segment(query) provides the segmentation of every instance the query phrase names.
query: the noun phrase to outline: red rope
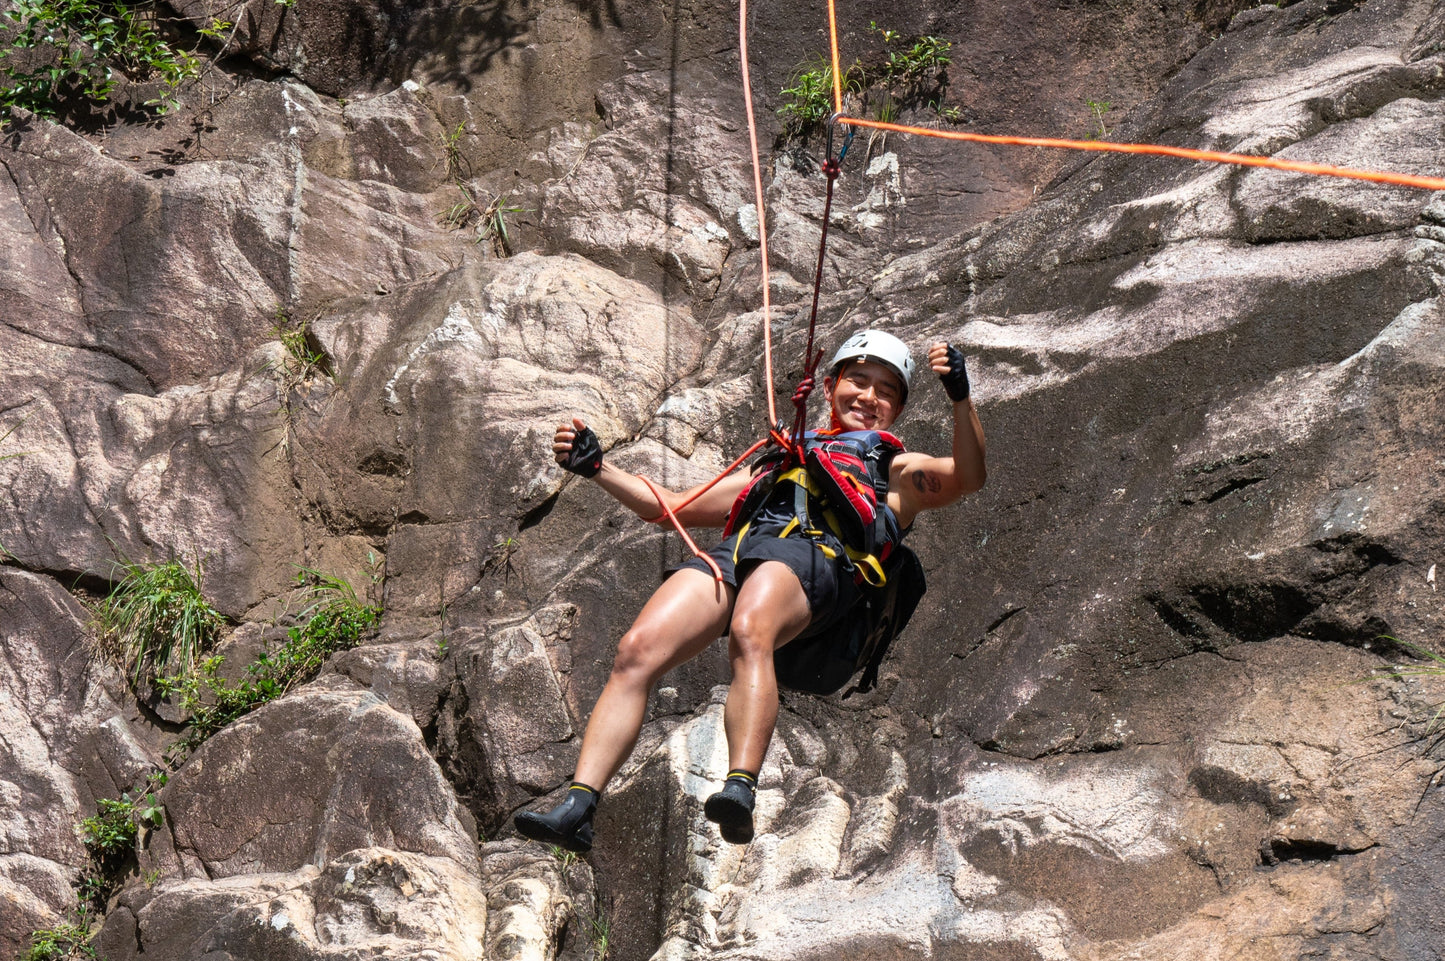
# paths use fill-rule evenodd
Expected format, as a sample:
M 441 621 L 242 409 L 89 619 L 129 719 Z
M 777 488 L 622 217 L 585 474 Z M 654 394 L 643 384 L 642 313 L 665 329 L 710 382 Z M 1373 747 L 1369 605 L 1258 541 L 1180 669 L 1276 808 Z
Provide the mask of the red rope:
M 827 184 L 814 286 L 804 358 L 803 376 L 792 397 L 795 409 L 795 418 L 788 449 L 792 457 L 801 462 L 803 455 L 801 444 L 806 424 L 806 407 L 808 398 L 815 385 L 815 373 L 822 354 L 821 348 L 815 351 L 815 334 L 822 281 L 825 263 L 826 247 L 835 182 L 841 170 L 840 161 L 830 156 L 823 162 L 822 169 L 827 179 Z

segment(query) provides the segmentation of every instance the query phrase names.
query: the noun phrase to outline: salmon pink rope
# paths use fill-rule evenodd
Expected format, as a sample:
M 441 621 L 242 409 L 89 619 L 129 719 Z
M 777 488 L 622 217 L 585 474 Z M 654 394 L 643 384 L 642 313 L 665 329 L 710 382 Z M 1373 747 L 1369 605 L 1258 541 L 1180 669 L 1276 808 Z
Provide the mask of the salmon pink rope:
M 777 418 L 772 379 L 771 309 L 768 247 L 760 159 L 751 85 L 747 39 L 747 0 L 740 0 L 739 45 L 744 98 L 745 103 L 756 205 L 761 262 L 764 351 L 764 375 L 768 406 L 768 425 L 770 430 L 777 424 Z

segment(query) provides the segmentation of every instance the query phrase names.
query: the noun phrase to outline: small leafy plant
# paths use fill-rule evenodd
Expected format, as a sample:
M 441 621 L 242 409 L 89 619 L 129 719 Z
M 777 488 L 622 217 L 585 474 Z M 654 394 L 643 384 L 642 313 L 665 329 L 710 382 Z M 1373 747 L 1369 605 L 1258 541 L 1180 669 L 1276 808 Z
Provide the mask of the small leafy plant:
M 785 87 L 779 92 L 787 99 L 777 111 L 789 129 L 803 132 L 819 127 L 833 113 L 833 73 L 831 64 L 818 55 L 797 67 L 790 79 L 791 86 Z M 853 71 L 844 71 L 845 90 L 857 91 L 857 78 L 849 75 Z
M 508 216 L 524 212 L 522 207 L 511 204 L 507 196 L 499 193 L 482 213 L 482 222 L 479 232 L 479 240 L 490 240 L 494 255 L 505 258 L 512 255 L 513 249 L 507 221 Z
M 577 852 L 567 850 L 556 844 L 547 844 L 547 850 L 552 856 L 557 859 L 561 867 L 564 872 L 571 868 L 581 857 Z
M 885 122 L 894 122 L 904 111 L 927 108 L 948 122 L 961 122 L 960 110 L 943 106 L 948 79 L 946 71 L 951 61 L 952 41 L 936 36 L 908 36 L 872 22 L 870 28 L 883 42 L 882 52 L 856 61 L 844 70 L 840 85 L 846 98 L 860 96 L 866 109 L 868 99 L 878 99 L 874 115 Z M 786 100 L 777 112 L 785 122 L 784 139 L 805 137 L 819 129 L 833 111 L 833 73 L 831 64 L 817 55 L 798 67 L 781 93 Z
M 142 104 L 159 116 L 177 109 L 183 87 L 203 74 L 199 45 L 187 50 L 181 43 L 190 28 L 184 20 L 166 15 L 158 0 L 13 0 L 3 14 L 10 35 L 0 45 L 0 72 L 6 83 L 0 90 L 0 107 L 17 106 L 53 118 L 65 107 L 101 107 L 110 101 L 123 81 L 157 84 L 158 95 Z M 215 17 L 194 31 L 202 44 L 217 44 L 222 52 L 234 31 L 234 23 Z M 288 8 L 295 0 L 275 0 Z
M 75 959 L 93 959 L 97 957 L 95 950 L 90 944 L 91 931 L 88 923 L 63 922 L 52 928 L 37 930 L 31 934 L 31 947 L 20 957 L 21 961 L 71 961 Z
M 610 920 L 599 909 L 597 913 L 587 918 L 592 950 L 592 961 L 606 961 L 610 953 Z
M 97 799 L 97 814 L 80 821 L 81 836 L 92 857 L 103 867 L 128 857 L 134 850 L 139 830 L 159 828 L 164 824 L 164 808 L 157 799 L 155 792 L 165 785 L 168 776 L 162 772 L 156 772 L 147 778 L 144 789 L 124 792 L 119 799 Z
M 483 209 L 471 187 L 459 181 L 453 181 L 453 185 L 460 192 L 462 199 L 438 215 L 438 223 L 449 230 L 456 230 L 475 225 L 477 232 L 475 243 L 479 244 L 489 241 L 494 255 L 500 258 L 508 257 L 515 253 L 507 217 L 525 212 L 525 208 L 512 204 L 506 194 L 499 194 Z
M 932 82 L 951 62 L 951 41 L 935 36 L 902 37 L 898 32 L 879 27 L 875 22 L 870 22 L 870 30 L 882 37 L 886 47 L 885 55 L 886 59 L 880 80 L 892 84 L 911 84 Z
M 470 174 L 470 170 L 461 150 L 461 139 L 466 131 L 466 122 L 462 121 L 452 130 L 443 134 L 442 143 L 448 181 L 459 182 L 466 179 Z
M 1090 112 L 1092 120 L 1097 126 L 1097 131 L 1090 134 L 1088 139 L 1104 139 L 1108 137 L 1109 131 L 1104 121 L 1105 116 L 1113 105 L 1107 101 L 1086 100 L 1085 102 Z
M 300 381 L 305 381 L 315 374 L 329 374 L 326 355 L 315 340 L 307 320 L 292 322 L 285 310 L 278 306 L 273 331 L 285 350 L 289 361 L 289 375 Z
M 224 625 L 224 619 L 202 595 L 202 567 L 198 559 L 193 570 L 176 558 L 159 564 L 144 564 L 124 559 L 116 564 L 115 585 L 110 594 L 94 609 L 95 624 L 101 647 L 116 657 L 137 686 L 148 676 L 185 674 L 193 671 L 202 653 L 213 645 Z
M 439 225 L 448 230 L 459 230 L 471 225 L 480 217 L 480 211 L 475 196 L 470 187 L 463 183 L 454 181 L 452 185 L 460 192 L 462 199 L 439 214 L 437 218 Z
M 88 863 L 77 883 L 77 903 L 75 911 L 78 923 L 69 927 L 89 932 L 90 918 L 94 912 L 103 910 L 112 894 L 118 889 L 127 870 L 134 866 L 137 843 L 150 830 L 161 827 L 165 821 L 165 811 L 156 794 L 166 784 L 168 776 L 164 771 L 156 771 L 147 776 L 141 787 L 126 791 L 117 799 L 97 798 L 97 813 L 80 821 L 79 832 L 88 852 Z
M 184 736 L 171 746 L 170 757 L 176 763 L 226 725 L 317 675 L 328 656 L 355 646 L 380 617 L 381 608 L 362 602 L 348 581 L 304 567 L 298 575 L 307 605 L 301 613 L 302 622 L 290 628 L 285 642 L 261 655 L 247 667 L 245 675 L 235 684 L 218 674 L 225 657 L 216 655 L 203 659 L 195 672 L 158 679 L 157 686 L 166 694 L 179 697 L 180 707 L 191 714 L 190 725 Z
M 135 806 L 128 794 L 123 794 L 121 799 L 110 799 L 102 798 L 97 801 L 97 814 L 82 820 L 80 825 L 83 838 L 88 848 L 105 858 L 133 849 L 137 833 L 137 825 L 131 816 Z

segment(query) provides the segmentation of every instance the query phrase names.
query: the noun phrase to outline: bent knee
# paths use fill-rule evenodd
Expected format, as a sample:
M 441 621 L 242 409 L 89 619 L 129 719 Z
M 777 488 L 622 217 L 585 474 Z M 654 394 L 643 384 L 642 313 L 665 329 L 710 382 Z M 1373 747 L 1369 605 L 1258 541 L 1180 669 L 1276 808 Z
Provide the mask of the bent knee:
M 778 626 L 772 619 L 750 613 L 743 613 L 734 617 L 729 630 L 729 653 L 732 658 L 742 658 L 746 660 L 771 658 L 780 638 Z
M 645 630 L 634 627 L 624 634 L 619 642 L 612 669 L 612 675 L 651 684 L 662 672 L 667 659 L 662 639 Z

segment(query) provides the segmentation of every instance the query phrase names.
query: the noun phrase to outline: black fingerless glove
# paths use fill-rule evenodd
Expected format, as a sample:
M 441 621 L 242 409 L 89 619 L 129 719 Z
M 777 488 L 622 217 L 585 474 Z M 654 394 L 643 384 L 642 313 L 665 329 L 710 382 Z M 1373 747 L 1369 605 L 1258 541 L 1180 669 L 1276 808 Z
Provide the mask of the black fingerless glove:
M 594 477 L 601 470 L 603 455 L 597 436 L 589 427 L 583 427 L 575 433 L 571 449 L 559 463 L 565 470 L 586 478 Z
M 969 398 L 970 394 L 970 387 L 965 365 L 965 358 L 963 352 L 951 345 L 947 345 L 947 357 L 950 369 L 946 372 L 938 375 L 950 400 L 956 403 Z

